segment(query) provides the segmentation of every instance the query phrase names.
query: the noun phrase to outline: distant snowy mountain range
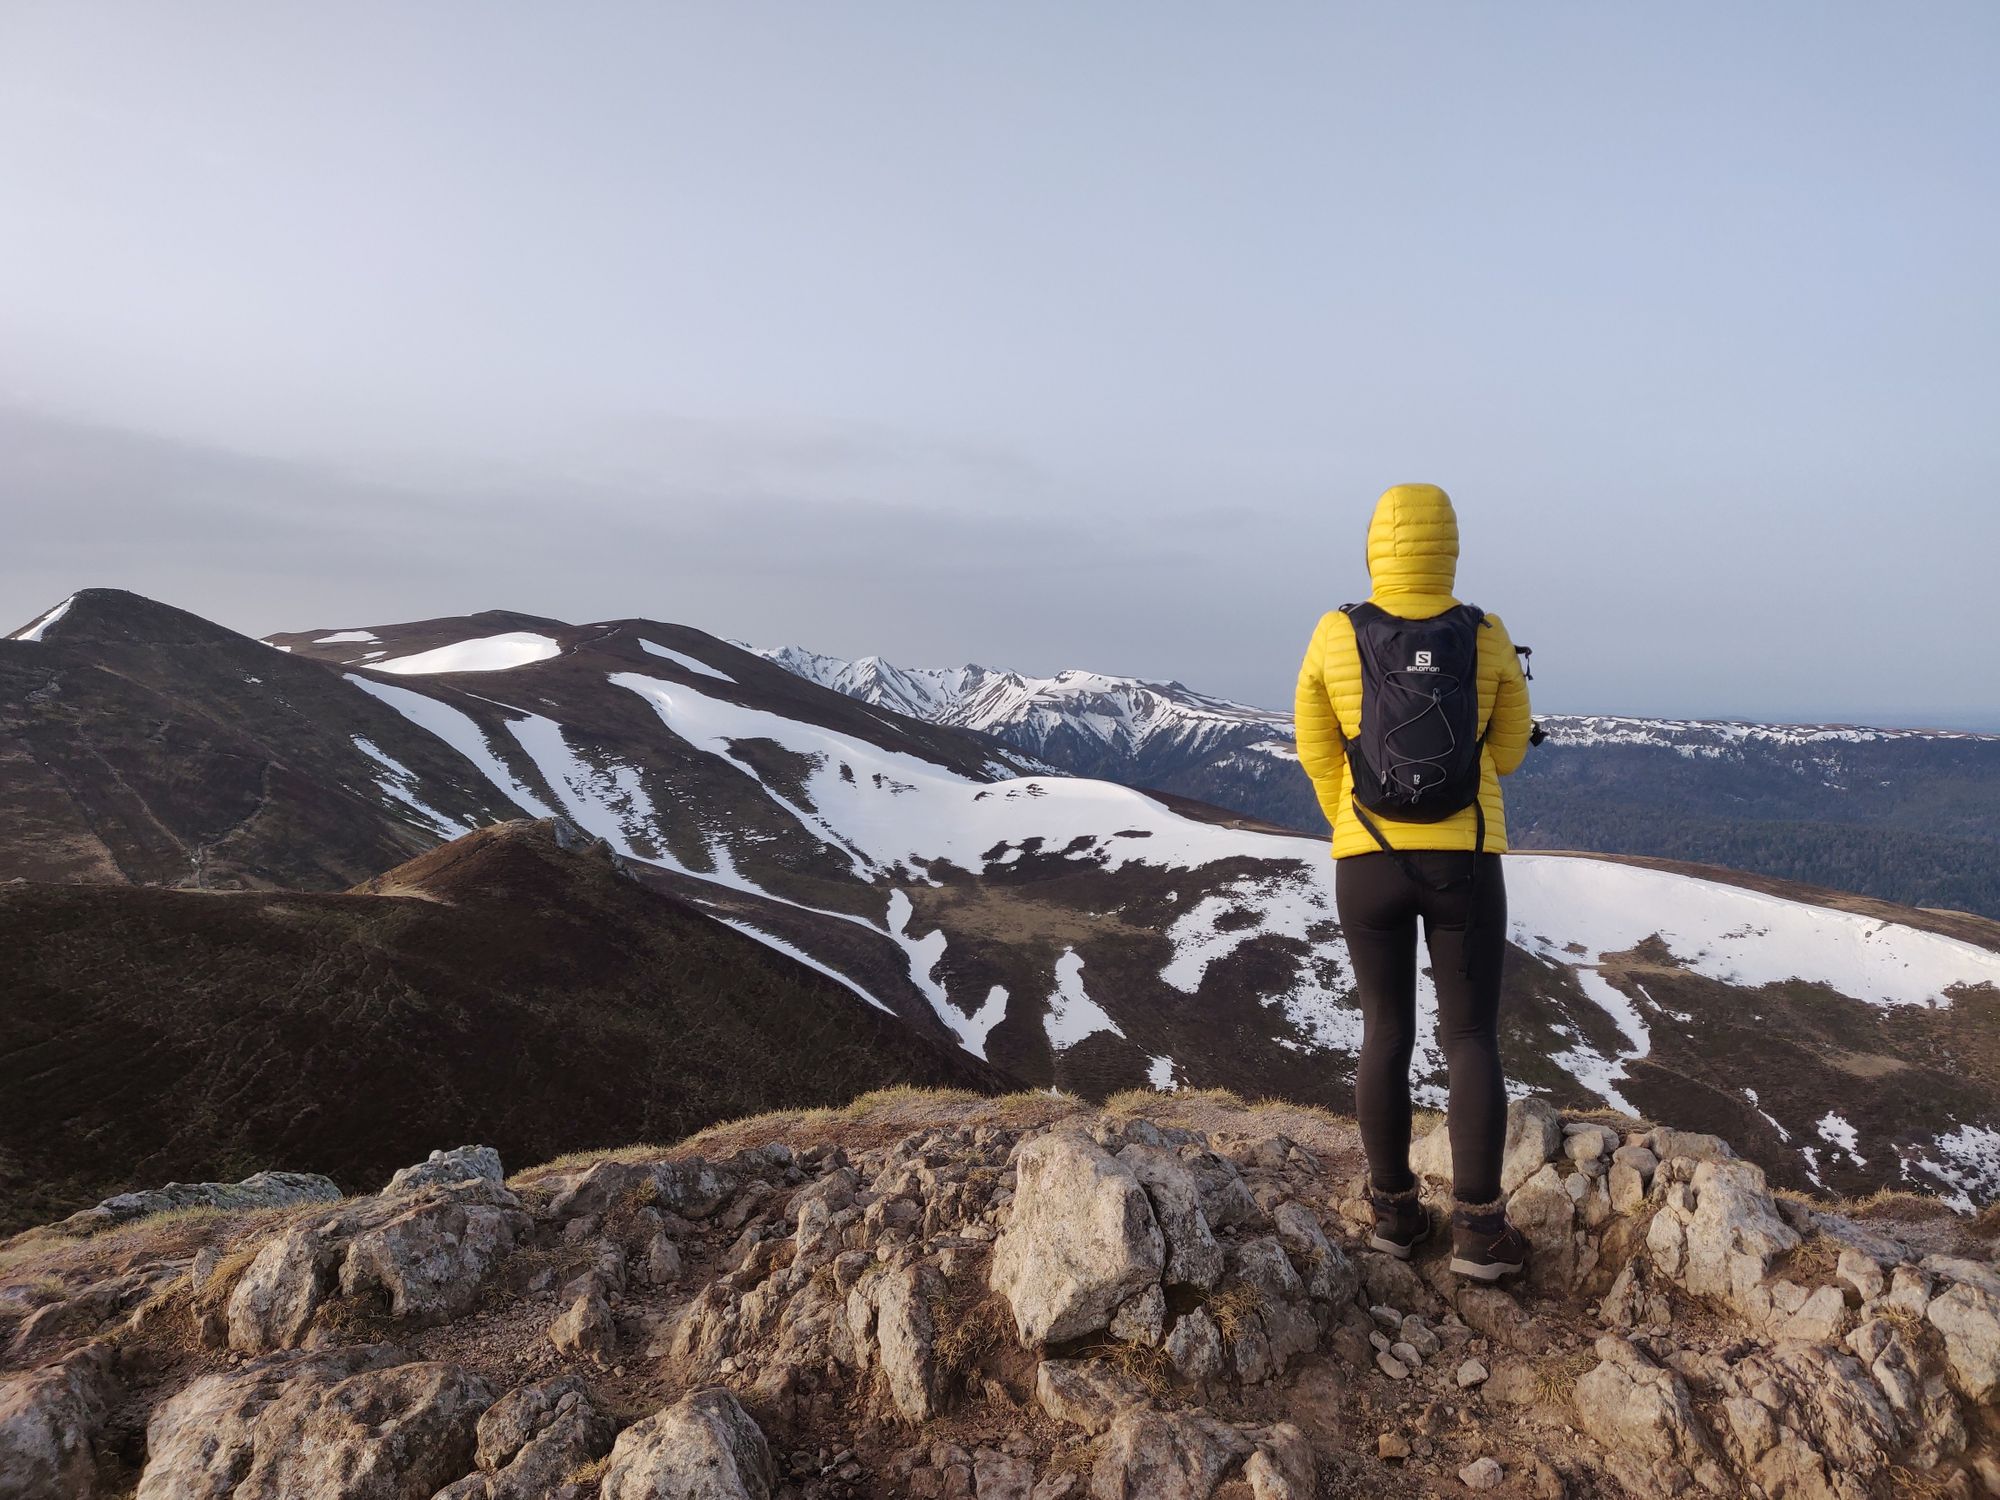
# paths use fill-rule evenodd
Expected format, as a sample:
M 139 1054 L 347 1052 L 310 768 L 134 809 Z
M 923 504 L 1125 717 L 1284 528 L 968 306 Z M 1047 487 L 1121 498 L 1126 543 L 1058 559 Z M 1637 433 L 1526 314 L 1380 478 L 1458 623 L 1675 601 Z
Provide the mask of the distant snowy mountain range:
M 1841 887 L 1899 902 L 2000 915 L 2000 736 L 1957 731 L 1554 714 L 1540 719 L 1549 737 L 1509 786 L 1509 826 L 1516 847 L 1590 849 L 1697 861 Z M 934 722 L 989 733 L 1061 771 L 1198 798 L 1286 827 L 1319 832 L 1323 816 L 1297 763 L 1290 716 L 1198 692 L 1184 685 L 1074 670 L 1043 678 L 983 667 L 905 668 L 873 656 L 851 662 L 793 646 L 758 651 L 806 679 L 874 705 Z

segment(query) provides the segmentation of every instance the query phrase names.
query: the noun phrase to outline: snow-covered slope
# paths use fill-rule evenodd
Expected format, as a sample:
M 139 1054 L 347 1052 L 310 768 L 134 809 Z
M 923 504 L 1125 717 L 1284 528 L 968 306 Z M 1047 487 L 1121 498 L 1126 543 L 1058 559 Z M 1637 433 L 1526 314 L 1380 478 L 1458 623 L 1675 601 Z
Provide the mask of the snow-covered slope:
M 501 817 L 561 813 L 611 845 L 650 881 L 831 976 L 928 1035 L 947 1037 L 1026 1082 L 1100 1094 L 1127 1087 L 1220 1086 L 1346 1107 L 1360 1025 L 1323 842 L 1164 801 L 1119 784 L 1048 774 L 989 738 L 864 703 L 693 629 L 648 621 L 564 623 L 490 615 L 284 636 L 262 672 L 203 637 L 186 670 L 231 666 L 201 687 L 202 702 L 226 695 L 239 722 L 299 733 L 298 702 L 325 744 L 286 744 L 282 776 L 240 746 L 205 774 L 241 774 L 269 800 L 312 768 L 315 795 L 430 843 Z M 1576 856 L 1515 855 L 1504 1044 L 1514 1087 L 1713 1129 L 1755 1151 L 1782 1180 L 1855 1190 L 1897 1181 L 1984 1201 L 2000 1189 L 2000 928 L 1663 868 Z M 38 642 L 0 642 L 0 667 L 29 683 L 50 662 L 81 692 L 94 640 L 125 639 L 88 594 Z M 377 650 L 393 661 L 518 631 L 546 637 L 555 653 L 517 665 L 395 675 L 347 658 Z M 1107 741 L 1151 721 L 1135 696 L 1094 681 L 1078 697 L 1114 700 L 1087 730 Z M 1427 983 L 1417 1073 L 1427 1102 L 1444 1097 Z M 1049 706 L 1065 679 L 1034 687 L 994 674 L 983 690 Z M 32 702 L 51 736 L 76 733 L 75 700 Z M 1168 703 L 1186 725 L 1227 705 Z M 57 738 L 28 738 L 37 751 L 85 764 Z M 144 668 L 159 676 L 180 660 L 169 643 Z M 936 680 L 911 679 L 899 691 L 940 693 Z

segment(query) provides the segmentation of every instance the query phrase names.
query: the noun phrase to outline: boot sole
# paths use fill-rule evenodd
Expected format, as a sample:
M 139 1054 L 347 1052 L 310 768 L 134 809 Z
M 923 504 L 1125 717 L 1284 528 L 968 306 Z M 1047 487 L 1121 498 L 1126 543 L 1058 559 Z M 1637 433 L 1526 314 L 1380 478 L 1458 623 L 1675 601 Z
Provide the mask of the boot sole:
M 1454 1273 L 1487 1284 L 1495 1283 L 1508 1276 L 1516 1274 L 1524 1270 L 1524 1263 L 1479 1262 L 1453 1257 L 1449 1269 Z
M 1371 1235 L 1369 1245 L 1371 1249 L 1385 1253 L 1401 1261 L 1407 1261 L 1411 1259 L 1417 1241 L 1407 1245 L 1399 1243 L 1378 1235 Z

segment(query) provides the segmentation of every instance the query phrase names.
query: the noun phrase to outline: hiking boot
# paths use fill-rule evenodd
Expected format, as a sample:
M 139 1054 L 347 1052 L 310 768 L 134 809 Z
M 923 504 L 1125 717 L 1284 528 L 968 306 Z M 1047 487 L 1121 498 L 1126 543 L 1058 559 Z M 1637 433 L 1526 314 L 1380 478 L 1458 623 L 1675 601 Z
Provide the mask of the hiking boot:
M 1449 1265 L 1453 1273 L 1489 1284 L 1523 1270 L 1528 1247 L 1525 1237 L 1506 1219 L 1502 1199 L 1488 1204 L 1456 1204 L 1453 1216 L 1453 1257 Z
M 1409 1260 L 1415 1247 L 1428 1237 L 1431 1227 L 1430 1214 L 1421 1201 L 1418 1187 L 1414 1186 L 1404 1191 L 1393 1193 L 1370 1187 L 1369 1200 L 1375 1214 L 1375 1222 L 1369 1244 L 1372 1249 L 1386 1253 L 1400 1260 Z

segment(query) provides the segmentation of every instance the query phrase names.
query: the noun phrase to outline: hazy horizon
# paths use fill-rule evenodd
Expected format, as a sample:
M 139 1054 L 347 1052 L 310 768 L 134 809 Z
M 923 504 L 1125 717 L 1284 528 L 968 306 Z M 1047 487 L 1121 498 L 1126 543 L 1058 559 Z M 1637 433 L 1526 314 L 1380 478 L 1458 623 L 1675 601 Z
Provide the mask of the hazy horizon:
M 2000 728 L 1992 670 L 2000 256 L 2000 10 L 1968 2 L 1892 16 L 1856 3 L 1673 10 L 1120 6 L 964 12 L 888 3 L 765 10 L 608 4 L 583 13 L 449 1 L 281 11 L 241 4 L 15 8 L 0 23 L 0 196 L 27 231 L 0 241 L 0 615 L 22 624 L 78 586 L 125 586 L 254 634 L 511 608 L 575 621 L 638 614 L 851 658 L 1134 674 L 1281 709 L 1315 617 L 1367 589 L 1361 542 L 1375 494 L 1395 481 L 1440 482 L 1459 502 L 1466 546 L 1460 589 L 1536 647 L 1538 705 L 1550 711 Z

